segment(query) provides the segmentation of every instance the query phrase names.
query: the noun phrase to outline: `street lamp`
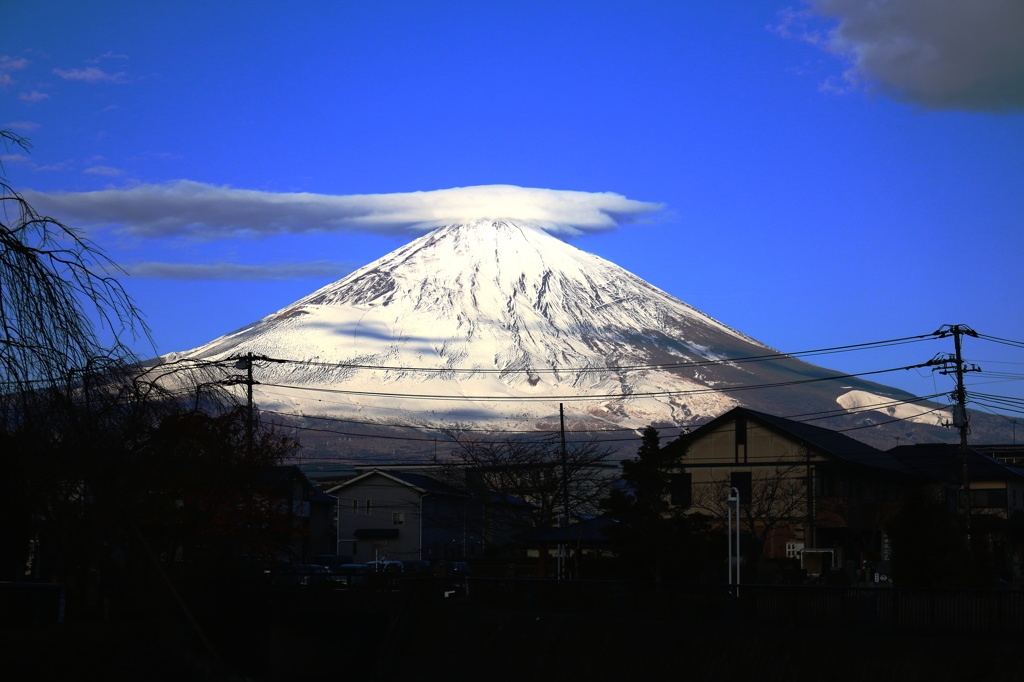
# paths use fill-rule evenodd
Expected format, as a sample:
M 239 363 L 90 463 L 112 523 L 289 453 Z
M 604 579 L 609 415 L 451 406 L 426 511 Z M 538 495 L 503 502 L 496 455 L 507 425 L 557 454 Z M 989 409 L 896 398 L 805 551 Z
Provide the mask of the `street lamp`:
M 729 561 L 728 570 L 728 581 L 730 586 L 735 586 L 737 595 L 740 582 L 740 508 L 741 502 L 739 489 L 735 487 L 730 487 L 731 494 L 726 498 L 727 509 Z M 734 542 L 733 513 L 735 509 L 735 553 L 734 550 Z M 735 570 L 734 567 L 734 557 L 735 559 Z

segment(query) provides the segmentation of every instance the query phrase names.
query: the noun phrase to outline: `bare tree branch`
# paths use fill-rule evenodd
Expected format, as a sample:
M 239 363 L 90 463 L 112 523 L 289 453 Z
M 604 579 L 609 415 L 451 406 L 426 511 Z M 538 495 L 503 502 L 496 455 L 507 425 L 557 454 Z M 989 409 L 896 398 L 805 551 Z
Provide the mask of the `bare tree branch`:
M 70 371 L 87 367 L 92 358 L 103 357 L 125 360 L 133 358 L 128 343 L 149 337 L 149 331 L 133 301 L 113 275 L 123 272 L 95 244 L 56 219 L 39 215 L 31 205 L 0 176 L 0 393 L 11 395 L 30 389 L 38 382 L 52 382 L 66 377 Z M 0 138 L 7 149 L 12 145 L 27 150 L 31 145 L 26 139 L 7 130 L 0 130 Z M 110 340 L 104 343 L 99 335 L 109 335 Z

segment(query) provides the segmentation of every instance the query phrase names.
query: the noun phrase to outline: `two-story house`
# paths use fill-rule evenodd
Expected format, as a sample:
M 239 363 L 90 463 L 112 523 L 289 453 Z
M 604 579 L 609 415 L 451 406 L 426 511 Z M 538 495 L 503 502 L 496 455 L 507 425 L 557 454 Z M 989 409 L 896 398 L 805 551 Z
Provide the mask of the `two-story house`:
M 993 447 L 961 449 L 957 444 L 920 444 L 895 447 L 887 452 L 917 475 L 944 489 L 950 513 L 961 517 L 969 513 L 971 534 L 976 552 L 988 555 L 997 574 L 1006 579 L 1021 577 L 1024 566 L 1024 470 L 987 454 Z
M 338 554 L 349 555 L 353 561 L 361 563 L 381 559 L 403 561 L 452 559 L 482 555 L 484 545 L 484 505 L 465 492 L 423 473 L 408 471 L 373 469 L 328 490 L 337 500 Z
M 901 488 L 910 477 L 900 462 L 888 454 L 836 431 L 805 423 L 737 407 L 664 447 L 681 451 L 683 468 L 677 476 L 676 497 L 686 507 L 726 520 L 728 499 L 738 493 L 740 522 L 752 552 L 769 559 L 797 557 L 807 549 L 827 556 L 826 564 L 839 565 L 868 556 L 876 559 L 885 552 L 884 524 L 896 510 Z

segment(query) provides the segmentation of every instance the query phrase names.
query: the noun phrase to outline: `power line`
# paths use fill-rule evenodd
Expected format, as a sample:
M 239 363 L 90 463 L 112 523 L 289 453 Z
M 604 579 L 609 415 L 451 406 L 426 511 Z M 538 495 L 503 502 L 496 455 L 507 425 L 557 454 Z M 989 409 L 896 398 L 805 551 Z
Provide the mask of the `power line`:
M 257 360 L 331 368 L 443 374 L 461 373 L 466 374 L 522 374 L 581 373 L 679 369 L 727 364 L 740 364 L 755 362 L 874 349 L 919 342 L 923 340 L 940 338 L 939 331 L 930 334 L 786 353 L 777 353 L 729 358 L 719 358 L 673 363 L 546 368 L 537 367 L 515 368 L 488 368 L 396 366 L 263 357 L 256 357 Z M 234 356 L 218 360 L 179 358 L 164 364 L 194 363 L 203 366 L 216 366 L 238 359 Z
M 393 393 L 309 387 L 269 383 L 263 385 L 294 390 L 371 397 L 414 399 L 420 400 L 488 402 L 495 401 L 537 402 L 542 401 L 580 401 L 614 399 L 633 399 L 637 398 L 722 393 L 771 388 L 777 388 L 854 378 L 930 366 L 931 362 L 895 368 L 807 379 L 764 384 L 668 391 L 654 391 L 618 394 L 520 396 L 498 395 L 485 396 Z
M 877 411 L 895 405 L 922 402 L 943 394 L 934 396 L 922 397 L 906 401 L 897 400 L 870 404 L 854 410 L 835 410 L 782 417 L 800 423 Z M 458 440 L 444 440 L 439 442 L 437 438 L 422 437 L 367 434 L 308 426 L 290 425 L 288 427 L 306 431 L 327 433 L 362 438 L 376 438 L 414 442 L 433 442 L 449 447 L 459 447 Z M 524 433 L 538 436 L 538 443 L 544 438 L 553 437 L 559 431 L 511 431 L 419 426 L 400 426 L 400 428 L 408 428 L 456 432 L 479 431 L 487 433 Z M 911 421 L 947 408 L 940 406 L 919 413 L 876 423 L 832 430 L 837 433 L 874 427 L 883 424 Z M 633 432 L 631 436 L 619 438 L 602 438 L 566 441 L 571 444 L 597 444 L 635 441 L 643 426 L 620 430 Z M 689 429 L 697 427 L 699 423 L 658 427 L 659 431 L 678 430 L 681 434 Z M 475 440 L 474 444 L 501 444 L 504 440 Z M 343 422 L 347 420 L 312 416 L 307 418 Z M 588 434 L 596 432 L 590 429 L 571 433 Z M 372 424 L 381 428 L 393 428 L 388 424 Z M 810 417 L 805 420 L 798 417 Z

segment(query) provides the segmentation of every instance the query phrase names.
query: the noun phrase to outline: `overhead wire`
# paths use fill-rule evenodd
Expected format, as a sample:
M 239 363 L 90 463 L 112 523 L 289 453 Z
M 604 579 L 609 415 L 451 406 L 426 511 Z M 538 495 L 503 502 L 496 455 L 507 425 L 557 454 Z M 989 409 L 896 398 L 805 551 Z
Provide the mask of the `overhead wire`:
M 518 402 L 557 401 L 565 402 L 616 399 L 633 399 L 637 398 L 715 393 L 724 393 L 771 388 L 778 388 L 827 381 L 835 381 L 930 366 L 928 362 L 908 366 L 863 372 L 763 384 L 732 386 L 720 386 L 712 388 L 610 394 L 568 395 L 513 396 L 505 395 L 452 395 L 395 393 L 371 391 L 361 391 L 269 383 L 263 385 L 293 390 L 373 397 L 447 401 L 514 401 Z
M 830 418 L 853 415 L 880 410 L 893 405 L 922 402 L 938 396 L 929 396 L 905 400 L 897 400 L 865 405 L 853 410 L 834 410 L 789 416 L 784 418 L 803 423 Z M 448 446 L 458 447 L 458 441 L 453 439 L 439 441 L 438 438 L 388 435 L 384 436 L 308 426 L 289 424 L 288 428 L 362 438 L 379 438 L 415 442 L 435 442 Z M 449 432 L 522 433 L 538 436 L 538 440 L 556 435 L 560 431 L 512 431 L 419 426 L 406 425 L 401 427 L 428 431 Z M 571 444 L 592 443 L 597 444 L 635 441 L 644 426 L 618 430 L 631 432 L 632 435 L 619 438 L 588 438 L 584 440 L 566 440 Z M 876 423 L 832 430 L 839 432 L 869 428 L 880 423 L 891 423 L 916 419 L 924 415 L 937 412 L 947 408 L 940 406 L 919 413 Z M 666 430 L 684 432 L 699 425 L 699 423 L 658 427 L 660 432 Z M 496 444 L 506 442 L 503 440 L 474 440 L 473 444 Z M 587 435 L 603 431 L 586 430 L 566 432 L 570 434 Z M 348 420 L 305 415 L 312 419 L 344 422 Z M 390 428 L 395 425 L 377 423 L 371 425 L 383 428 Z M 799 417 L 810 417 L 803 420 Z
M 691 368 L 727 364 L 738 364 L 817 355 L 825 355 L 860 350 L 881 348 L 918 342 L 923 340 L 940 338 L 937 333 L 841 346 L 785 353 L 777 353 L 729 358 L 712 358 L 694 361 L 667 363 L 546 368 L 540 367 L 508 368 L 432 367 L 377 365 L 292 359 L 265 358 L 272 361 L 304 365 L 335 368 L 386 371 L 419 372 L 441 374 L 461 373 L 468 374 L 506 374 L 581 373 Z M 232 355 L 231 360 L 237 359 Z

